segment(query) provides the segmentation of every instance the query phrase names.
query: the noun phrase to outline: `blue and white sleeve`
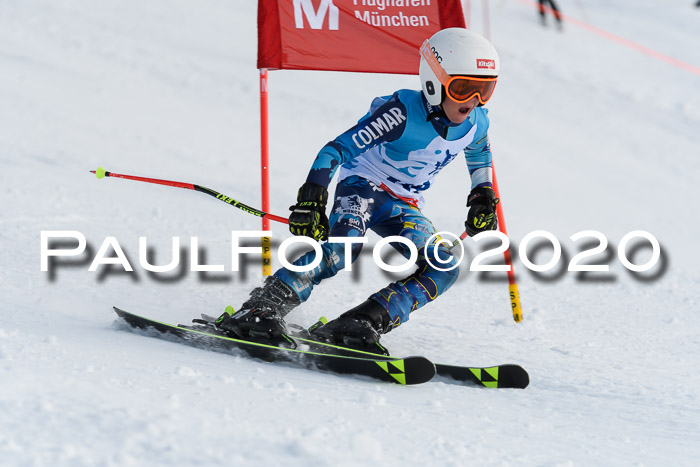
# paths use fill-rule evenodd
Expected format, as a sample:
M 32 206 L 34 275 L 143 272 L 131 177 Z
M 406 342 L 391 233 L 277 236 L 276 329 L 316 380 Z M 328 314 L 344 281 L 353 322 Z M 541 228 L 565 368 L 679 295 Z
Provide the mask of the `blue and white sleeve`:
M 477 119 L 477 126 L 478 130 L 473 142 L 464 149 L 467 164 L 471 179 L 471 189 L 482 186 L 486 186 L 492 188 L 492 156 L 487 132 L 489 124 L 487 115 L 487 110 L 483 109 L 482 117 Z
M 388 96 L 375 98 L 368 113 L 359 120 L 357 124 L 328 143 L 322 148 L 316 157 L 307 178 L 307 182 L 312 182 L 327 188 L 335 173 L 340 166 L 377 145 L 398 139 L 403 133 L 406 125 L 406 107 L 399 99 L 397 95 Z

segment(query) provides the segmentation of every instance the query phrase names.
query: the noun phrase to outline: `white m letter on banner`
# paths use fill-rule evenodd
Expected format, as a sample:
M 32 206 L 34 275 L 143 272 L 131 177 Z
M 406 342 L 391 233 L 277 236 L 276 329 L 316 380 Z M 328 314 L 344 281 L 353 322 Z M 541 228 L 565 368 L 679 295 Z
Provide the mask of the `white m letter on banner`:
M 322 29 L 326 14 L 329 13 L 329 30 L 338 30 L 339 18 L 339 9 L 333 4 L 333 0 L 321 0 L 318 11 L 314 11 L 312 0 L 293 0 L 295 23 L 297 29 L 304 29 L 303 14 L 307 19 L 311 29 Z

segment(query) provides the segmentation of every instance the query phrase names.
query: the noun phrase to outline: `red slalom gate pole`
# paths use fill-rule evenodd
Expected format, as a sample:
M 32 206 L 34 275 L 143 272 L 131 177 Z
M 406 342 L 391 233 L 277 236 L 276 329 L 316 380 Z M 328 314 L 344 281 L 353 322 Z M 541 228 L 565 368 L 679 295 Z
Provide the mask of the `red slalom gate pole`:
M 268 73 L 267 69 L 260 69 L 260 103 L 261 125 L 261 188 L 262 210 L 266 212 L 269 208 L 270 203 L 269 182 L 269 142 L 268 109 Z M 263 276 L 267 276 L 271 275 L 271 237 L 262 237 L 262 272 Z M 269 220 L 263 217 L 262 222 L 262 231 L 269 231 L 270 227 Z
M 523 317 L 519 294 L 518 286 L 516 282 L 515 275 L 510 252 L 510 248 L 507 248 L 504 253 L 505 264 L 509 266 L 507 273 L 509 282 L 509 292 L 511 303 L 513 318 L 517 323 L 521 322 Z M 500 201 L 497 205 L 497 213 L 499 226 L 499 230 L 505 235 L 507 236 L 507 232 L 505 218 L 503 211 L 502 203 Z M 496 176 L 495 167 L 492 166 L 493 180 L 493 186 L 496 197 L 500 198 L 499 190 Z
M 509 267 L 507 272 L 509 284 L 509 292 L 511 303 L 513 318 L 518 323 L 522 321 L 523 317 L 519 294 L 518 286 L 516 280 L 509 247 L 504 253 L 505 264 Z M 499 229 L 503 234 L 507 236 L 507 232 L 504 213 L 503 214 L 502 202 L 498 202 L 496 210 L 498 219 Z M 495 170 L 492 166 L 493 179 L 492 183 L 494 191 L 496 197 L 500 199 L 500 195 Z M 454 241 L 450 249 L 455 247 L 462 241 L 469 236 L 466 231 L 461 234 L 460 239 Z

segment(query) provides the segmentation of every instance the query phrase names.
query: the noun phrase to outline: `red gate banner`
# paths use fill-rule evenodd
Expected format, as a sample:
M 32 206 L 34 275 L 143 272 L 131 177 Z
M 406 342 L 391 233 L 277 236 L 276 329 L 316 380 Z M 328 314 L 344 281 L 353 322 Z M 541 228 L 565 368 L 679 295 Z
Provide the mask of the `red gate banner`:
M 418 49 L 423 41 L 439 30 L 449 27 L 466 27 L 460 0 L 258 0 L 258 69 L 293 69 L 412 74 L 417 74 L 419 59 Z

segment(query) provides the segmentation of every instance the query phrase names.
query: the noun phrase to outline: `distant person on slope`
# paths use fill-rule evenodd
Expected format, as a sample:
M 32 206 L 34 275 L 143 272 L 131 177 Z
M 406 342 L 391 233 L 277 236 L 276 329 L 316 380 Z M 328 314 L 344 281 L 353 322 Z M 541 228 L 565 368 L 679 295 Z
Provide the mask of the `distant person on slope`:
M 557 23 L 558 28 L 561 29 L 562 27 L 562 19 L 561 14 L 554 0 L 539 0 L 539 11 L 542 25 L 546 27 L 546 11 L 551 8 L 551 11 Z M 545 6 L 545 4 L 549 4 L 549 7 Z
M 368 113 L 354 126 L 325 145 L 317 155 L 305 182 L 298 191 L 297 202 L 290 210 L 289 226 L 291 233 L 323 241 L 330 237 L 364 237 L 369 228 L 383 237 L 402 236 L 418 248 L 417 271 L 405 278 L 381 288 L 364 302 L 312 331 L 315 338 L 322 341 L 382 353 L 379 336 L 408 321 L 410 313 L 434 300 L 454 284 L 458 276 L 457 262 L 443 245 L 434 250 L 436 229 L 421 211 L 424 201 L 422 192 L 430 187 L 436 174 L 464 150 L 471 179 L 466 226 L 469 235 L 497 228 L 496 206 L 498 202 L 492 187 L 492 157 L 487 133 L 489 121 L 484 105 L 492 96 L 500 69 L 499 56 L 490 42 L 472 31 L 461 28 L 449 28 L 438 32 L 422 44 L 419 71 L 423 91 L 403 89 L 373 100 Z M 345 243 L 323 243 L 321 264 L 310 272 L 295 272 L 282 268 L 253 291 L 237 313 L 230 307 L 217 320 L 218 327 L 240 338 L 263 336 L 275 340 L 288 333 L 283 317 L 295 307 L 308 299 L 314 286 L 338 273 L 345 265 Z M 329 220 L 325 214 L 329 197 L 327 188 L 338 169 L 339 176 Z M 315 258 L 315 252 L 308 252 L 293 262 L 297 266 L 309 265 Z M 394 242 L 393 247 L 408 259 L 410 251 L 406 245 Z M 354 243 L 351 249 L 352 262 L 359 256 L 362 244 Z

